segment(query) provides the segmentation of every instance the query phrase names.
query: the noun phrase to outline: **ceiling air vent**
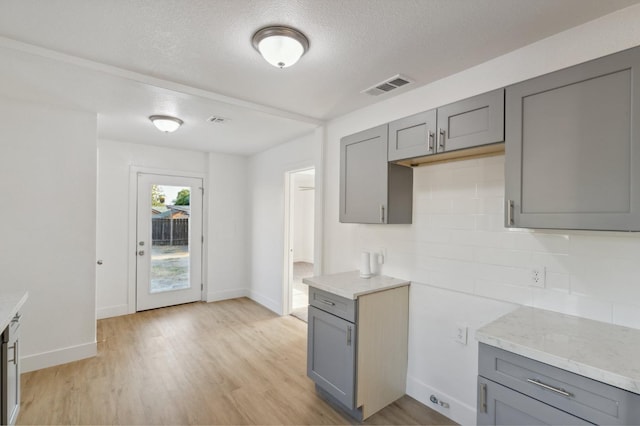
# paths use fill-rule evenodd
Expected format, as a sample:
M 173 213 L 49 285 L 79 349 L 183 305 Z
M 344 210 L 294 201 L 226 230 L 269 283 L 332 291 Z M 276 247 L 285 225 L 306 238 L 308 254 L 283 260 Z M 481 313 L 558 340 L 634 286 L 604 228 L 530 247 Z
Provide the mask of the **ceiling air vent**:
M 405 76 L 398 74 L 363 91 L 360 93 L 370 94 L 368 95 L 376 96 L 391 91 L 408 84 L 414 82 Z
M 208 122 L 216 124 L 223 124 L 231 120 L 229 119 L 221 116 L 217 116 L 216 115 L 209 117 L 207 120 Z

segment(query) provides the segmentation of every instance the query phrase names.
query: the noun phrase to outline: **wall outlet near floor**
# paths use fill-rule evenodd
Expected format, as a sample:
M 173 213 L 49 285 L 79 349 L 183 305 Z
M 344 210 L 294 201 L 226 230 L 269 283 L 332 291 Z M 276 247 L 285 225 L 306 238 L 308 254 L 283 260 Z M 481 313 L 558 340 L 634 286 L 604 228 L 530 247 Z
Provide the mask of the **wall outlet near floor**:
M 531 278 L 530 285 L 543 288 L 545 287 L 546 275 L 546 268 L 543 266 L 536 266 L 531 269 Z
M 466 324 L 457 324 L 456 327 L 455 341 L 464 345 L 467 345 L 468 332 L 468 328 Z

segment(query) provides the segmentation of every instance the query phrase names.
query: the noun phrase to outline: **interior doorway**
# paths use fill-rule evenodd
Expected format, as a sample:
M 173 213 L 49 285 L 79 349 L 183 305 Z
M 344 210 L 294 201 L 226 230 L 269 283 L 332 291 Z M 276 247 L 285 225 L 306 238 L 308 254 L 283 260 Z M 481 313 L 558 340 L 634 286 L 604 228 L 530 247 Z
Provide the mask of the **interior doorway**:
M 313 276 L 314 266 L 314 240 L 315 218 L 315 168 L 293 171 L 288 173 L 287 197 L 288 201 L 288 224 L 287 228 L 288 234 L 286 239 L 287 245 L 287 256 L 285 276 L 287 295 L 286 312 L 306 321 L 308 301 L 308 286 L 302 282 L 303 278 Z

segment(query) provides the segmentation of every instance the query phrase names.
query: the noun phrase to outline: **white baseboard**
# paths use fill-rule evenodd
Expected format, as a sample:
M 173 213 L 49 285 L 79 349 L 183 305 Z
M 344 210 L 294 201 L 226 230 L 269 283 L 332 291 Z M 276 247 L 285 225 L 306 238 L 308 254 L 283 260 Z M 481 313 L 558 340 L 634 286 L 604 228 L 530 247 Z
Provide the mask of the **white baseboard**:
M 117 305 L 100 308 L 97 309 L 96 316 L 97 319 L 102 319 L 119 316 L 125 315 L 129 314 L 128 304 L 124 304 L 122 305 Z
M 249 289 L 232 289 L 228 290 L 216 291 L 207 293 L 206 302 L 212 302 L 231 299 L 243 297 L 249 297 Z
M 21 372 L 23 373 L 79 360 L 91 357 L 96 356 L 97 352 L 97 343 L 94 342 L 85 344 L 59 349 L 52 351 L 31 355 L 21 357 Z
M 283 315 L 281 304 L 270 298 L 264 296 L 254 291 L 250 291 L 248 297 L 263 306 L 270 310 L 279 315 Z
M 465 404 L 449 395 L 429 386 L 422 382 L 412 377 L 408 377 L 406 393 L 413 398 L 436 411 L 440 413 L 461 425 L 476 425 L 476 408 Z M 430 395 L 435 395 L 439 400 L 449 404 L 449 408 L 445 408 L 438 404 L 435 404 L 430 401 Z

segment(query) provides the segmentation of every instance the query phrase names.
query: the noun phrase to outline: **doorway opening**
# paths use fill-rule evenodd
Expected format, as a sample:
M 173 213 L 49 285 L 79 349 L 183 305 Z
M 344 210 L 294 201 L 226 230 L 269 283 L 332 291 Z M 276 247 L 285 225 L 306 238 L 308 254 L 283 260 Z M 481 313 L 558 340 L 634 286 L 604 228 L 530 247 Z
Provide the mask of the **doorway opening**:
M 315 168 L 293 171 L 288 173 L 288 236 L 285 240 L 288 244 L 286 268 L 285 275 L 288 300 L 286 312 L 291 314 L 305 321 L 307 320 L 308 292 L 308 286 L 302 282 L 303 278 L 313 276 L 314 268 L 315 193 Z

